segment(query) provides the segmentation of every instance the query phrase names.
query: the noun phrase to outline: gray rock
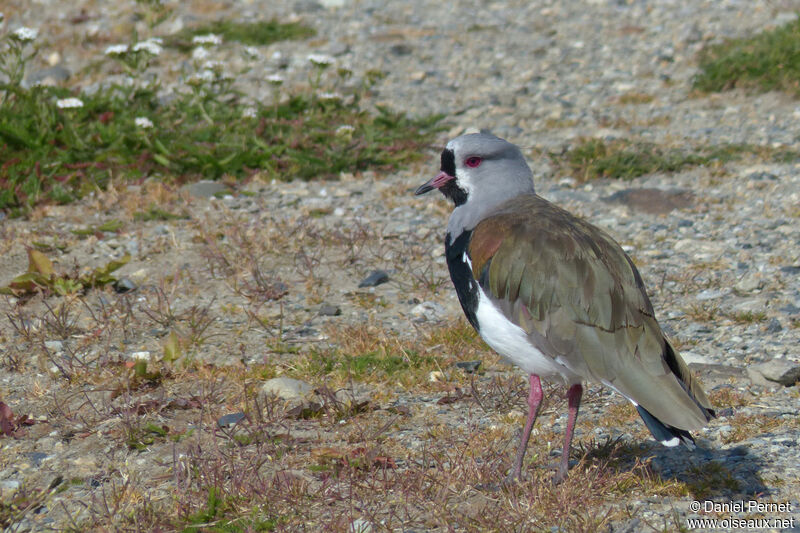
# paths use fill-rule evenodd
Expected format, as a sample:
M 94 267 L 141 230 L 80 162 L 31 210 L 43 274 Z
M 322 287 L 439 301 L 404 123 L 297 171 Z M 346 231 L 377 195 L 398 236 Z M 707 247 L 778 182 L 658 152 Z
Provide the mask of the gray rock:
M 31 462 L 34 467 L 39 467 L 43 461 L 47 459 L 50 456 L 46 453 L 40 452 L 31 452 L 24 454 Z
M 751 365 L 747 368 L 748 375 L 755 384 L 763 384 L 762 378 L 773 385 L 776 383 L 786 386 L 791 386 L 800 380 L 800 364 L 795 363 L 784 359 L 773 359 L 763 363 Z
M 294 12 L 301 13 L 307 12 L 308 13 L 318 11 L 324 9 L 323 5 L 318 2 L 314 0 L 299 0 L 293 3 Z
M 8 499 L 12 497 L 19 489 L 21 485 L 21 481 L 14 479 L 8 479 L 0 481 L 0 494 L 4 499 Z
M 435 302 L 425 301 L 413 307 L 410 312 L 412 315 L 426 321 L 434 321 L 444 319 L 446 316 L 446 309 L 440 304 Z
M 773 317 L 768 323 L 765 329 L 766 332 L 771 333 L 775 333 L 779 332 L 783 329 L 779 320 Z
M 751 272 L 744 275 L 734 286 L 735 289 L 741 292 L 750 292 L 762 288 L 764 285 L 763 277 L 757 272 Z
M 71 77 L 71 71 L 68 69 L 60 65 L 56 65 L 51 67 L 45 68 L 32 73 L 27 77 L 26 81 L 29 86 L 38 85 L 53 86 L 58 85 L 67 80 Z
M 626 189 L 615 193 L 602 199 L 609 203 L 618 203 L 629 206 L 634 209 L 653 214 L 665 214 L 677 208 L 683 208 L 691 206 L 693 203 L 694 196 L 691 192 L 683 190 L 676 190 L 668 191 L 652 188 L 642 188 L 638 189 Z
M 237 412 L 224 415 L 219 418 L 217 422 L 218 426 L 222 428 L 232 426 L 236 424 L 240 421 L 245 418 L 245 414 L 242 412 Z
M 59 352 L 63 351 L 63 342 L 56 340 L 50 340 L 44 342 L 45 348 L 55 352 Z
M 455 363 L 455 367 L 462 369 L 468 373 L 472 373 L 478 370 L 482 362 L 483 361 L 478 360 L 474 361 L 460 361 Z
M 195 197 L 204 198 L 208 198 L 215 197 L 216 195 L 229 190 L 227 186 L 219 182 L 206 180 L 202 180 L 197 182 L 191 183 L 183 186 L 181 190 Z
M 359 283 L 358 287 L 360 288 L 377 286 L 384 283 L 388 282 L 390 278 L 389 277 L 388 273 L 382 270 L 374 270 L 365 278 Z
M 340 307 L 336 305 L 328 304 L 322 304 L 319 309 L 318 313 L 322 316 L 340 316 L 342 312 Z
M 286 400 L 292 400 L 302 398 L 308 395 L 314 390 L 313 386 L 303 381 L 286 377 L 277 377 L 266 381 L 262 386 L 261 390 L 262 394 L 269 395 L 274 395 Z
M 137 289 L 138 287 L 133 281 L 126 277 L 123 277 L 113 283 L 114 290 L 118 293 L 125 293 L 133 291 Z

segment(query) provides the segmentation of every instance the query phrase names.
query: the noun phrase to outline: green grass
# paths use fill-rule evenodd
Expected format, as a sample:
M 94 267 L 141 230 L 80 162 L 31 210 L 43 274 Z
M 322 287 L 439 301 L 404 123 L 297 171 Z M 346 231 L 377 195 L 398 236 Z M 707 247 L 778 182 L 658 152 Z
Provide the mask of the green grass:
M 435 368 L 436 358 L 432 356 L 423 356 L 414 351 L 406 351 L 397 354 L 374 351 L 355 355 L 351 355 L 338 350 L 327 352 L 313 352 L 308 356 L 303 369 L 303 373 L 318 376 L 328 376 L 334 374 L 351 377 L 360 381 L 386 378 L 410 370 L 429 368 Z
M 21 213 L 41 202 L 68 203 L 92 191 L 101 190 L 113 182 L 136 182 L 152 177 L 167 183 L 182 183 L 197 179 L 242 179 L 261 172 L 268 180 L 334 178 L 344 171 L 354 173 L 367 169 L 392 170 L 422 157 L 422 147 L 431 142 L 441 117 L 411 118 L 382 107 L 372 114 L 361 109 L 358 102 L 370 83 L 342 97 L 322 98 L 320 92 L 335 89 L 337 80 L 322 79 L 320 66 L 311 89 L 297 90 L 281 102 L 276 97 L 266 102 L 247 103 L 232 87 L 233 77 L 220 71 L 205 71 L 166 97 L 158 95 L 159 85 L 144 83 L 132 86 L 113 86 L 90 95 L 70 93 L 66 88 L 21 86 L 27 63 L 36 55 L 26 45 L 0 33 L 0 71 L 10 80 L 0 84 L 0 209 Z M 220 33 L 227 39 L 257 44 L 310 35 L 311 30 L 302 26 L 272 22 L 244 24 L 222 21 L 187 31 L 186 36 L 211 32 Z M 135 78 L 154 58 L 142 52 L 125 54 L 114 58 Z M 63 108 L 58 100 L 79 98 L 78 107 Z M 165 219 L 166 213 L 149 212 L 141 216 L 150 219 Z
M 703 50 L 699 56 L 699 66 L 701 71 L 694 79 L 694 88 L 706 92 L 722 91 L 737 88 L 763 92 L 774 90 L 784 91 L 792 94 L 796 97 L 800 96 L 800 18 L 773 30 L 765 31 L 752 37 L 730 40 Z
M 194 36 L 210 34 L 220 35 L 224 41 L 233 41 L 248 45 L 265 45 L 284 40 L 298 40 L 313 37 L 316 33 L 314 29 L 299 23 L 281 23 L 275 20 L 254 22 L 236 22 L 228 20 L 220 20 L 196 27 L 186 28 L 165 40 L 165 44 L 185 51 L 194 47 L 191 40 Z
M 662 148 L 651 143 L 633 141 L 625 139 L 618 139 L 607 142 L 601 139 L 588 138 L 579 140 L 575 145 L 562 154 L 551 153 L 550 157 L 559 165 L 575 178 L 583 181 L 598 178 L 632 179 L 644 175 L 656 172 L 675 172 L 690 167 L 723 163 L 740 159 L 746 155 L 754 155 L 770 160 L 783 162 L 796 159 L 800 154 L 784 150 L 745 144 L 730 144 L 686 149 Z
M 155 205 L 151 205 L 146 211 L 141 211 L 134 213 L 134 221 L 164 221 L 184 219 L 188 219 L 190 217 L 185 214 L 175 214 L 164 210 Z
M 82 95 L 83 107 L 75 109 L 57 109 L 56 100 L 70 95 L 62 89 L 36 87 L 28 91 L 15 89 L 0 106 L 0 147 L 4 152 L 4 162 L 0 167 L 0 209 L 31 206 L 42 201 L 67 203 L 95 189 L 103 189 L 112 181 L 136 181 L 155 174 L 167 182 L 182 183 L 200 178 L 217 179 L 227 175 L 240 179 L 261 171 L 278 180 L 331 178 L 343 171 L 354 172 L 370 168 L 392 169 L 421 157 L 420 148 L 430 141 L 439 117 L 412 119 L 384 108 L 374 115 L 363 111 L 354 103 L 322 102 L 307 94 L 293 95 L 288 102 L 276 106 L 255 104 L 256 118 L 243 117 L 245 106 L 231 93 L 199 92 L 180 94 L 167 103 L 160 103 L 151 89 L 101 91 L 91 96 Z M 145 130 L 134 124 L 136 117 L 147 117 L 157 126 Z M 337 127 L 344 124 L 355 127 L 351 136 L 336 135 Z

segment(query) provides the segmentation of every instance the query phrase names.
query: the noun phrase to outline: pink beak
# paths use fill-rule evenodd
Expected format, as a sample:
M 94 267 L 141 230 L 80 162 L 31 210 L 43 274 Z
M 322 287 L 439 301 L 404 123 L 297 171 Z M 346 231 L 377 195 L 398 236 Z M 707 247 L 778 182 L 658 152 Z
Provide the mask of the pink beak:
M 415 195 L 421 195 L 426 193 L 434 189 L 438 189 L 445 185 L 448 182 L 454 179 L 454 177 L 442 171 L 436 176 L 416 189 Z

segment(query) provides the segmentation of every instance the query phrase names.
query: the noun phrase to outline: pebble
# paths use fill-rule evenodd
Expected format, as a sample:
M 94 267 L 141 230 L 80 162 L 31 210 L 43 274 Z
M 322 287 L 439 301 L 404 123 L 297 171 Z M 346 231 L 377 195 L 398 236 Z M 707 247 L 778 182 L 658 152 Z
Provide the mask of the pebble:
M 224 184 L 220 182 L 205 180 L 195 182 L 182 186 L 182 190 L 195 197 L 202 198 L 212 198 L 230 189 Z
M 428 301 L 415 305 L 410 311 L 411 315 L 425 321 L 432 321 L 443 320 L 447 315 L 447 311 L 444 306 L 436 302 Z
M 223 428 L 236 425 L 239 422 L 245 418 L 245 414 L 242 412 L 237 412 L 224 415 L 218 419 L 217 423 L 219 427 Z
M 800 363 L 794 363 L 785 359 L 773 359 L 763 363 L 750 365 L 746 368 L 750 376 L 756 375 L 756 380 L 758 380 L 758 375 L 771 382 L 780 384 L 788 387 L 793 385 L 800 380 Z
M 130 278 L 126 277 L 122 277 L 113 283 L 113 287 L 117 293 L 127 293 L 135 290 L 138 288 L 135 282 L 133 282 Z
M 319 308 L 318 315 L 325 316 L 339 316 L 342 314 L 341 307 L 336 305 L 328 304 L 322 304 Z
M 313 386 L 304 381 L 286 377 L 277 377 L 266 381 L 261 388 L 262 394 L 270 395 L 274 395 L 285 400 L 293 400 L 305 397 L 314 390 Z
M 382 270 L 374 270 L 358 284 L 358 288 L 374 287 L 387 282 L 390 280 L 389 274 Z

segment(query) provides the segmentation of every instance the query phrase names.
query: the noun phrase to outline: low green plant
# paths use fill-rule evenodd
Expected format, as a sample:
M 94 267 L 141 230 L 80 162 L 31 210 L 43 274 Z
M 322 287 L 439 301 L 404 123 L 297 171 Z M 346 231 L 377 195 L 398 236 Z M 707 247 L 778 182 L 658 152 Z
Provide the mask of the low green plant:
M 421 157 L 421 148 L 430 142 L 441 116 L 411 118 L 379 106 L 374 114 L 360 108 L 361 89 L 349 95 L 322 91 L 319 66 L 314 90 L 301 91 L 279 99 L 280 81 L 275 78 L 272 102 L 248 104 L 232 87 L 232 77 L 218 69 L 203 69 L 188 80 L 189 90 L 175 91 L 169 98 L 159 97 L 157 84 L 113 85 L 89 94 L 73 94 L 65 88 L 35 86 L 23 88 L 20 74 L 14 74 L 9 83 L 0 84 L 0 146 L 5 156 L 0 170 L 0 209 L 25 210 L 42 201 L 65 203 L 115 182 L 138 180 L 152 175 L 166 182 L 181 183 L 195 179 L 246 178 L 261 171 L 267 179 L 289 180 L 337 177 L 342 172 L 397 168 Z M 154 57 L 147 51 L 161 46 L 153 39 L 140 48 L 122 46 L 106 54 L 135 74 L 145 68 Z M 9 71 L 23 72 L 32 55 L 19 53 Z M 0 47 L 4 41 L 23 46 L 7 36 L 0 36 Z
M 694 89 L 707 92 L 714 92 L 740 88 L 763 92 L 774 90 L 781 90 L 792 94 L 796 97 L 800 96 L 800 17 L 782 26 L 762 32 L 752 37 L 727 40 L 723 43 L 705 48 L 699 55 L 699 72 L 693 82 Z
M 630 179 L 656 172 L 675 172 L 690 167 L 723 163 L 740 159 L 746 155 L 755 155 L 768 160 L 783 161 L 799 157 L 798 153 L 784 150 L 745 144 L 727 144 L 688 149 L 670 148 L 663 148 L 651 143 L 619 139 L 608 141 L 596 138 L 579 139 L 572 147 L 562 153 L 549 153 L 550 157 L 570 174 L 580 180 L 603 178 Z
M 278 41 L 291 40 L 299 40 L 313 37 L 316 33 L 314 29 L 297 22 L 287 23 L 282 23 L 273 19 L 268 21 L 246 22 L 237 22 L 229 20 L 219 20 L 198 26 L 186 28 L 166 40 L 166 45 L 185 51 L 193 47 L 192 37 L 210 34 L 218 35 L 225 41 L 235 41 L 247 45 L 267 45 Z
M 102 267 L 98 267 L 87 273 L 79 275 L 61 274 L 56 273 L 50 259 L 43 253 L 33 248 L 27 248 L 29 264 L 28 271 L 16 277 L 5 287 L 0 287 L 0 294 L 18 296 L 28 296 L 40 290 L 46 290 L 62 296 L 81 292 L 91 288 L 104 286 L 116 282 L 117 278 L 111 274 L 126 264 L 130 259 L 129 254 L 118 260 L 112 260 Z

